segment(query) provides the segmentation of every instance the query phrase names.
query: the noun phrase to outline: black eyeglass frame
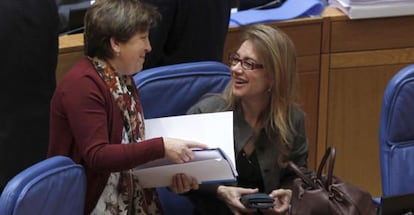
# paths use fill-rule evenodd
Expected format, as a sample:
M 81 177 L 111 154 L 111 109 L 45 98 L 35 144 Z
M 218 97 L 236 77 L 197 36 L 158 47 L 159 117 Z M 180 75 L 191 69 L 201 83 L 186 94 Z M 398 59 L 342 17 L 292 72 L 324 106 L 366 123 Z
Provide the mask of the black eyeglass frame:
M 251 61 L 254 59 L 242 59 L 235 53 L 233 53 L 229 55 L 229 64 L 232 66 L 234 66 L 240 63 L 242 68 L 245 70 L 249 70 L 260 69 L 264 68 L 264 66 L 263 64 L 259 64 L 254 62 L 249 62 L 249 60 Z

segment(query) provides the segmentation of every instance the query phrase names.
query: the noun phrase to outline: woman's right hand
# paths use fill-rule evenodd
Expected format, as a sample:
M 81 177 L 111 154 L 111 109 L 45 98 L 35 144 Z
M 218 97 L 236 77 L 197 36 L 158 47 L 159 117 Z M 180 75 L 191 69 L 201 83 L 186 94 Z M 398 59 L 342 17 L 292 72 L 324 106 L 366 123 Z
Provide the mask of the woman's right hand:
M 197 180 L 193 177 L 187 175 L 183 173 L 179 173 L 173 176 L 171 185 L 169 187 L 172 191 L 178 194 L 180 194 L 188 192 L 191 190 L 195 190 L 199 189 L 199 184 Z
M 174 162 L 178 163 L 182 163 L 187 162 L 193 159 L 194 157 L 194 153 L 191 148 L 199 148 L 204 149 L 208 148 L 208 146 L 204 144 L 198 143 L 199 142 L 185 140 L 172 138 L 163 138 L 165 151 L 165 156 Z
M 245 194 L 251 194 L 256 193 L 260 190 L 256 189 L 258 188 L 254 189 L 237 187 L 220 185 L 217 190 L 217 194 L 218 198 L 225 202 L 235 215 L 237 215 L 247 213 L 252 213 L 256 211 L 254 209 L 246 208 L 240 201 L 241 196 Z

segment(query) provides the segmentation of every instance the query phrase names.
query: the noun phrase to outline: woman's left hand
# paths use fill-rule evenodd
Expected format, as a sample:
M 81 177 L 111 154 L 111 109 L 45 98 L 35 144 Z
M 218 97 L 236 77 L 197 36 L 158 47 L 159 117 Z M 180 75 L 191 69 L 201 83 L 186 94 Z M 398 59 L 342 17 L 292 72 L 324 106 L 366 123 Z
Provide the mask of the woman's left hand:
M 268 195 L 270 196 L 275 200 L 275 204 L 273 208 L 272 207 L 272 211 L 276 212 L 276 214 L 282 214 L 286 213 L 289 209 L 292 195 L 292 191 L 288 189 L 276 189 L 278 190 L 274 190 Z
M 193 189 L 195 190 L 199 188 L 199 184 L 197 180 L 196 179 L 192 177 L 182 173 L 177 173 L 179 174 L 174 175 L 172 179 L 172 182 L 169 188 L 174 192 L 178 194 L 185 193 Z

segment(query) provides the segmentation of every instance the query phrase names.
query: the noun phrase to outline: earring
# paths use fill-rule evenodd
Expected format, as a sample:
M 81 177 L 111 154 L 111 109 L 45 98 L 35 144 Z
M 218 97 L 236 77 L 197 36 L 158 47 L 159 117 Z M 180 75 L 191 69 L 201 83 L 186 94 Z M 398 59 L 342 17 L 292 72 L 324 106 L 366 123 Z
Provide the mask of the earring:
M 119 57 L 120 56 L 120 52 L 116 52 L 116 56 Z

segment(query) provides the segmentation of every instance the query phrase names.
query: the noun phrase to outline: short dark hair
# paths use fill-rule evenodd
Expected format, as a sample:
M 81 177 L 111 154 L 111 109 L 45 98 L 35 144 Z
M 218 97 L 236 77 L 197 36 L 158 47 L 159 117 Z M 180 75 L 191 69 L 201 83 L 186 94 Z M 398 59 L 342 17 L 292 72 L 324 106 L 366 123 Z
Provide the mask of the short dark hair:
M 84 51 L 87 56 L 105 59 L 110 59 L 114 57 L 114 54 L 110 44 L 110 38 L 113 37 L 118 41 L 122 42 L 126 42 L 133 37 L 136 33 L 149 31 L 150 28 L 155 25 L 160 18 L 160 14 L 156 8 L 148 4 L 143 3 L 138 0 L 97 0 L 88 10 L 85 15 Z

